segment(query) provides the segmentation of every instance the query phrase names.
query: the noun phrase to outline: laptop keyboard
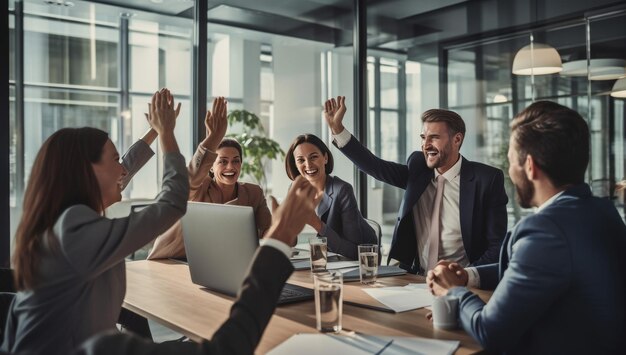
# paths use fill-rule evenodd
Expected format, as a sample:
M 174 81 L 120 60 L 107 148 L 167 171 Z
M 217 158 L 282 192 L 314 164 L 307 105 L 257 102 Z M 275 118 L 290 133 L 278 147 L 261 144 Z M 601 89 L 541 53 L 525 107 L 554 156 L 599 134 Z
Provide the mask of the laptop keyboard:
M 309 300 L 313 299 L 313 290 L 295 285 L 289 284 L 285 284 L 278 301 L 278 304 L 284 304 L 297 302 Z

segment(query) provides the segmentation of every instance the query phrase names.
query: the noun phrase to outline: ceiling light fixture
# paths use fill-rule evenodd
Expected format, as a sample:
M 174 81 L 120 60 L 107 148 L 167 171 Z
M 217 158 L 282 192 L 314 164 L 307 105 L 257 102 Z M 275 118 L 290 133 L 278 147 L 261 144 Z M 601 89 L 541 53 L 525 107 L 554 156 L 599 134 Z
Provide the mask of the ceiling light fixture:
M 538 43 L 531 43 L 518 51 L 514 58 L 512 70 L 512 73 L 518 75 L 543 75 L 557 73 L 563 69 L 561 58 L 556 49 L 546 44 Z
M 584 77 L 589 77 L 590 80 L 614 80 L 626 75 L 626 60 L 622 59 L 609 58 L 605 59 L 589 59 L 589 68 L 587 68 L 588 63 L 586 59 L 571 61 L 563 64 L 563 69 L 559 75 L 575 77 L 577 76 Z
M 618 79 L 614 84 L 610 94 L 612 97 L 619 98 L 626 98 L 626 77 L 621 77 L 623 78 Z

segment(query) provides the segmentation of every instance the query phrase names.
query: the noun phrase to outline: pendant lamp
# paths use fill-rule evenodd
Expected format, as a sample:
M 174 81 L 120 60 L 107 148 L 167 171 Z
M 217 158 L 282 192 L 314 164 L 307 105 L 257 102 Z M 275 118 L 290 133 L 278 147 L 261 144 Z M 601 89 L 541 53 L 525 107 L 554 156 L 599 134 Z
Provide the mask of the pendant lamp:
M 618 79 L 613 86 L 610 96 L 617 98 L 626 98 L 626 77 L 621 77 L 623 78 Z
M 557 73 L 562 70 L 562 63 L 561 58 L 556 49 L 546 44 L 538 43 L 531 43 L 518 51 L 514 58 L 512 70 L 512 73 L 518 75 L 543 75 Z

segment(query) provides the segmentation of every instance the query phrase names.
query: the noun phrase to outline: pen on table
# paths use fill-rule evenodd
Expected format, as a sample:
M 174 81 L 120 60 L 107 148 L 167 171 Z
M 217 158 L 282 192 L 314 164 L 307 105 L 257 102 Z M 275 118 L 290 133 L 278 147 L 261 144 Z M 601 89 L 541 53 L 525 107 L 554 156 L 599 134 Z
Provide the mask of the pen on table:
M 387 348 L 393 343 L 394 339 L 391 339 L 382 349 L 375 354 L 375 355 L 379 355 L 383 353 L 386 348 Z

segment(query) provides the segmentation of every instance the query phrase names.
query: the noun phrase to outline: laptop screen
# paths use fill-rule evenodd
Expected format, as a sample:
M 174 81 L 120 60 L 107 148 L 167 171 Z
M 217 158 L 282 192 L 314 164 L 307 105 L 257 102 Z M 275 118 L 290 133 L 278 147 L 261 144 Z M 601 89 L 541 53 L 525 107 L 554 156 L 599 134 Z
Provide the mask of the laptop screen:
M 231 296 L 236 295 L 246 275 L 250 263 L 259 244 L 253 211 L 252 207 L 194 202 L 188 202 L 187 212 L 182 219 L 183 234 L 186 253 L 192 281 L 194 283 Z

